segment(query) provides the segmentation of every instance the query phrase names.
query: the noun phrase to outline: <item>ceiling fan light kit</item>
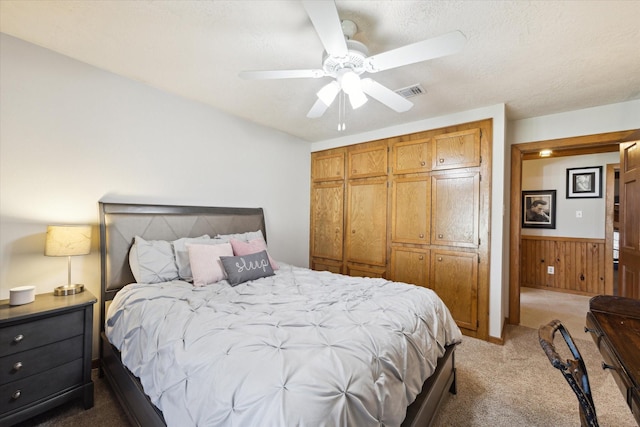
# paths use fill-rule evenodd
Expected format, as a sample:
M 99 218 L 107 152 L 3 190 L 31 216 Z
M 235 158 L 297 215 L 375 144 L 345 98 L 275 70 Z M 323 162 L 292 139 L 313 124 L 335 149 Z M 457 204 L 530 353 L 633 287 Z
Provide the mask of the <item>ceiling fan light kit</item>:
M 367 47 L 362 43 L 352 39 L 358 30 L 356 24 L 349 20 L 340 20 L 335 3 L 326 1 L 303 0 L 302 3 L 325 49 L 322 60 L 322 69 L 296 70 L 244 71 L 239 74 L 244 79 L 320 78 L 329 77 L 335 79 L 322 87 L 317 93 L 318 98 L 307 114 L 308 118 L 320 118 L 333 103 L 338 95 L 342 92 L 341 101 L 339 108 L 340 123 L 337 128 L 344 131 L 344 95 L 348 95 L 351 106 L 354 110 L 367 103 L 368 95 L 395 111 L 401 113 L 411 109 L 413 104 L 401 95 L 370 78 L 360 78 L 363 73 L 373 73 L 454 54 L 462 49 L 466 42 L 466 38 L 460 31 L 456 31 L 370 56 Z

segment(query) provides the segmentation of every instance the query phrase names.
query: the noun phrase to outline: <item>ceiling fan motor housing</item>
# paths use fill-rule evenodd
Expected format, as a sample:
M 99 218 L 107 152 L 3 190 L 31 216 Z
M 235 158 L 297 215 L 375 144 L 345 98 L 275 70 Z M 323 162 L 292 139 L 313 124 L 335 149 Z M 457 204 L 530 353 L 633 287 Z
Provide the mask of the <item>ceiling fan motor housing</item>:
M 323 54 L 323 69 L 326 73 L 335 77 L 340 69 L 350 69 L 359 75 L 365 71 L 364 66 L 364 62 L 368 55 L 368 49 L 364 44 L 355 40 L 346 40 L 348 51 L 344 57 L 332 56 L 327 54 L 325 50 Z

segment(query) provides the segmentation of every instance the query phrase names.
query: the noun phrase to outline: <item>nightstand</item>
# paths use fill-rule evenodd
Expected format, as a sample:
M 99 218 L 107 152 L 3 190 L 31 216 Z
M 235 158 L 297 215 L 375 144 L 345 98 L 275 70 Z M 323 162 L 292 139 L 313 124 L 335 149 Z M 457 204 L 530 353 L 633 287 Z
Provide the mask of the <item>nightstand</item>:
M 89 291 L 66 296 L 55 296 L 51 293 L 36 295 L 34 302 L 18 306 L 9 306 L 9 300 L 0 300 L 0 425 L 12 425 L 71 400 L 82 399 L 85 409 L 92 408 L 94 400 L 94 389 L 91 377 L 93 316 L 93 305 L 97 300 Z

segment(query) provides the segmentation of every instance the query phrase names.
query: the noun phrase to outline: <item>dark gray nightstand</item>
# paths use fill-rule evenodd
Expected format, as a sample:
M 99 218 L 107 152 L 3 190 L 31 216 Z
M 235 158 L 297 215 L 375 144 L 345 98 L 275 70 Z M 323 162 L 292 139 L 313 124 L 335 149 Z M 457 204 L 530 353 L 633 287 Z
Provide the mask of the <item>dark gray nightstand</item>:
M 93 305 L 97 300 L 89 291 L 67 296 L 55 296 L 51 293 L 36 295 L 34 302 L 18 306 L 9 306 L 9 300 L 0 300 L 0 425 L 12 425 L 71 400 L 82 399 L 85 409 L 93 407 L 93 383 L 91 379 L 92 338 L 93 324 Z

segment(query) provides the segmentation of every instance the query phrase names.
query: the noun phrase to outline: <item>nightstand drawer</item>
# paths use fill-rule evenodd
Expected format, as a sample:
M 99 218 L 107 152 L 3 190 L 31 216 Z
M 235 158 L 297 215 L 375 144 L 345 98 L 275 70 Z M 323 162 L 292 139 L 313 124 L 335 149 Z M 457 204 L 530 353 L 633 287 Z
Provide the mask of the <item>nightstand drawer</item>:
M 56 316 L 43 318 L 25 323 L 10 326 L 0 329 L 0 357 L 19 352 L 55 342 L 79 335 L 84 333 L 84 311 L 75 311 Z
M 82 369 L 83 359 L 78 359 L 71 362 L 48 371 L 0 386 L 0 413 L 3 413 L 15 410 L 44 397 L 49 397 L 55 393 L 60 392 L 82 383 L 82 378 L 83 374 Z
M 53 368 L 83 357 L 83 336 L 77 336 L 66 340 L 43 346 L 30 350 L 13 354 L 0 358 L 0 386 Z

